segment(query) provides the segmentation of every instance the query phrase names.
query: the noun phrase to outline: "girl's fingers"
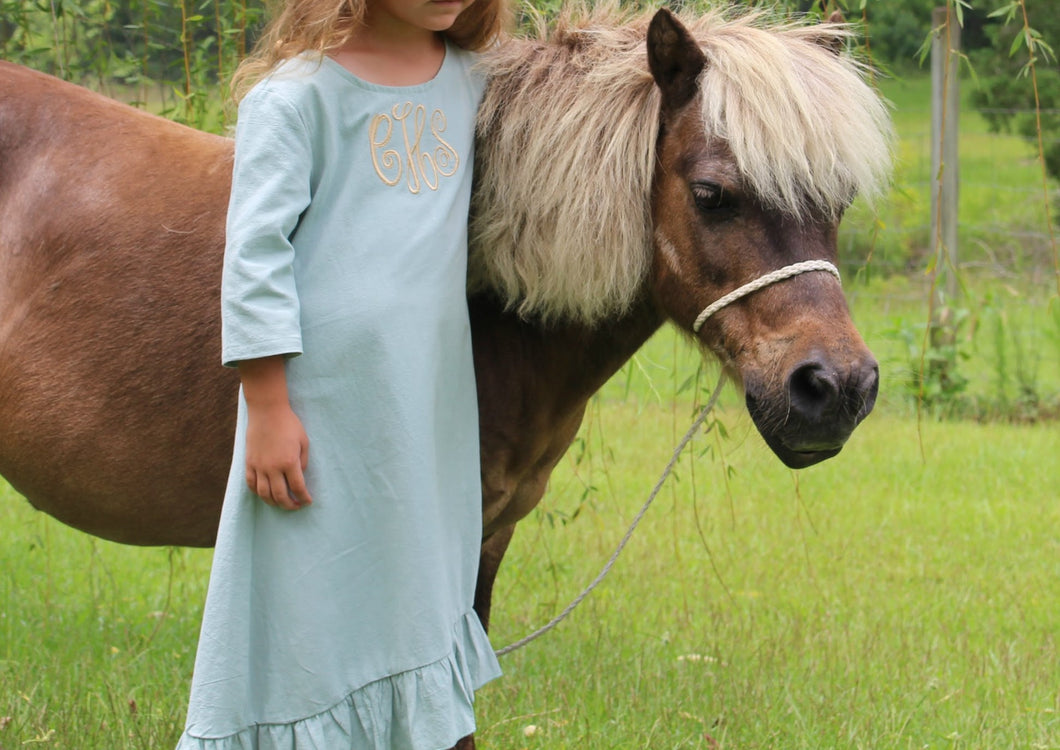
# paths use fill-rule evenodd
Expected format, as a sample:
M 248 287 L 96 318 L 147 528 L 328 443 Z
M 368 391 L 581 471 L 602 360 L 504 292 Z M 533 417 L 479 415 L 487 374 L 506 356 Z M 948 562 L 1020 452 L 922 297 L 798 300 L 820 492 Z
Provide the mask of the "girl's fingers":
M 248 466 L 245 476 L 246 483 L 251 492 L 257 496 L 263 501 L 271 505 L 274 503 L 271 497 L 268 481 L 264 474 L 260 474 Z
M 286 471 L 279 469 L 269 477 L 269 484 L 271 491 L 272 503 L 286 511 L 295 511 L 308 503 L 301 500 L 290 486 L 290 480 L 294 470 L 288 468 Z M 299 471 L 299 478 L 302 482 L 302 494 L 307 497 L 304 489 L 305 483 L 301 478 L 301 471 Z
M 287 474 L 287 487 L 290 495 L 299 508 L 312 503 L 312 499 L 308 491 L 303 472 L 300 468 L 297 467 Z
M 270 473 L 268 480 L 269 486 L 269 493 L 267 502 L 271 505 L 287 510 L 295 510 L 298 506 L 290 496 L 287 490 L 287 484 L 282 470 L 277 471 Z
M 312 499 L 308 490 L 301 467 L 295 466 L 285 471 L 280 469 L 270 473 L 263 471 L 258 471 L 248 467 L 245 476 L 248 488 L 268 505 L 294 511 L 312 503 Z
M 277 506 L 272 487 L 274 486 L 267 473 L 262 472 L 257 472 L 257 485 L 255 492 L 263 501 L 270 505 Z

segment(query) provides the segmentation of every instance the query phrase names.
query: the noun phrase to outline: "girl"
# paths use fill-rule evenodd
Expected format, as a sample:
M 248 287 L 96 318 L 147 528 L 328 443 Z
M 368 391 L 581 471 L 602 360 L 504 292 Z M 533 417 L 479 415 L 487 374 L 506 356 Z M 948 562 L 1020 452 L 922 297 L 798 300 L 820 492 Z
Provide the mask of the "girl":
M 483 85 L 471 72 L 472 53 L 495 38 L 503 19 L 501 0 L 288 0 L 234 81 L 240 101 L 222 288 L 223 363 L 237 367 L 242 381 L 235 451 L 215 552 L 181 749 L 447 749 L 474 730 L 473 690 L 500 673 L 496 659 L 472 607 L 481 528 L 476 399 L 465 291 L 466 229 L 471 177 L 474 116 Z

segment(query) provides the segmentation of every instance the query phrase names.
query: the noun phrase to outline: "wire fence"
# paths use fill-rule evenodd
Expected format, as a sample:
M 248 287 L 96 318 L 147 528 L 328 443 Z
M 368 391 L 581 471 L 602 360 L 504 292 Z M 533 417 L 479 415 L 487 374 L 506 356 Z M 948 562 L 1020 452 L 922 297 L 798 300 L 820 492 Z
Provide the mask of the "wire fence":
M 961 112 L 960 160 L 958 224 L 958 273 L 988 273 L 998 277 L 1044 284 L 1056 280 L 1055 239 L 1060 196 L 1055 179 L 1043 179 L 1043 170 L 1036 143 L 1015 134 L 989 132 L 982 110 L 967 109 Z M 887 275 L 929 270 L 935 248 L 931 218 L 931 194 L 935 186 L 932 172 L 930 112 L 926 105 L 922 110 L 903 109 L 902 121 L 924 123 L 902 132 L 896 163 L 894 190 L 886 204 L 877 207 L 877 211 L 857 210 L 847 219 L 841 238 L 845 264 L 856 266 L 868 263 L 873 271 Z
M 845 273 L 867 283 L 848 285 L 855 309 L 869 310 L 866 334 L 881 361 L 890 396 L 903 394 L 909 404 L 929 405 L 951 415 L 1028 420 L 1060 416 L 1060 272 L 1057 267 L 1056 226 L 1060 198 L 1056 181 L 1046 176 L 1036 141 L 1014 133 L 992 132 L 988 119 L 989 112 L 966 107 L 960 111 L 958 225 L 955 269 L 942 266 L 931 222 L 933 180 L 930 85 L 914 80 L 911 93 L 898 88 L 895 116 L 899 131 L 894 187 L 888 200 L 874 210 L 855 205 L 839 234 Z M 958 293 L 949 299 L 938 275 L 956 272 Z

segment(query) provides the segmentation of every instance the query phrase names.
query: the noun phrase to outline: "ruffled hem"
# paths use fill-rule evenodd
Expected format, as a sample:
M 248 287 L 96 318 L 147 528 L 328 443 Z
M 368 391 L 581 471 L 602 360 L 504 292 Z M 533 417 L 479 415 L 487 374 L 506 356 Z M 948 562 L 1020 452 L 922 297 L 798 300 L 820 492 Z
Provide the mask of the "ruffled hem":
M 175 750 L 392 750 L 447 750 L 475 730 L 473 706 L 475 690 L 501 674 L 499 664 L 476 614 L 469 611 L 454 627 L 453 650 L 441 660 L 416 669 L 379 679 L 353 691 L 337 704 L 317 714 L 290 723 L 254 725 L 224 737 L 193 737 L 186 729 Z

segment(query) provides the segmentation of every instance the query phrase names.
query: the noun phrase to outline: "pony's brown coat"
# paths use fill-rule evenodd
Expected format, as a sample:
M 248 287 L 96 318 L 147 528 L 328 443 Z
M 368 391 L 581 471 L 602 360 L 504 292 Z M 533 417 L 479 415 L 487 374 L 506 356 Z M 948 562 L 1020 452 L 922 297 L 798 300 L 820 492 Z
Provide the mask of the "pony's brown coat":
M 0 472 L 32 502 L 70 525 L 120 541 L 150 544 L 210 544 L 235 420 L 230 408 L 237 384 L 231 373 L 217 369 L 219 271 L 231 162 L 231 142 L 145 114 L 94 93 L 6 63 L 0 70 L 0 409 L 5 423 L 0 435 Z

